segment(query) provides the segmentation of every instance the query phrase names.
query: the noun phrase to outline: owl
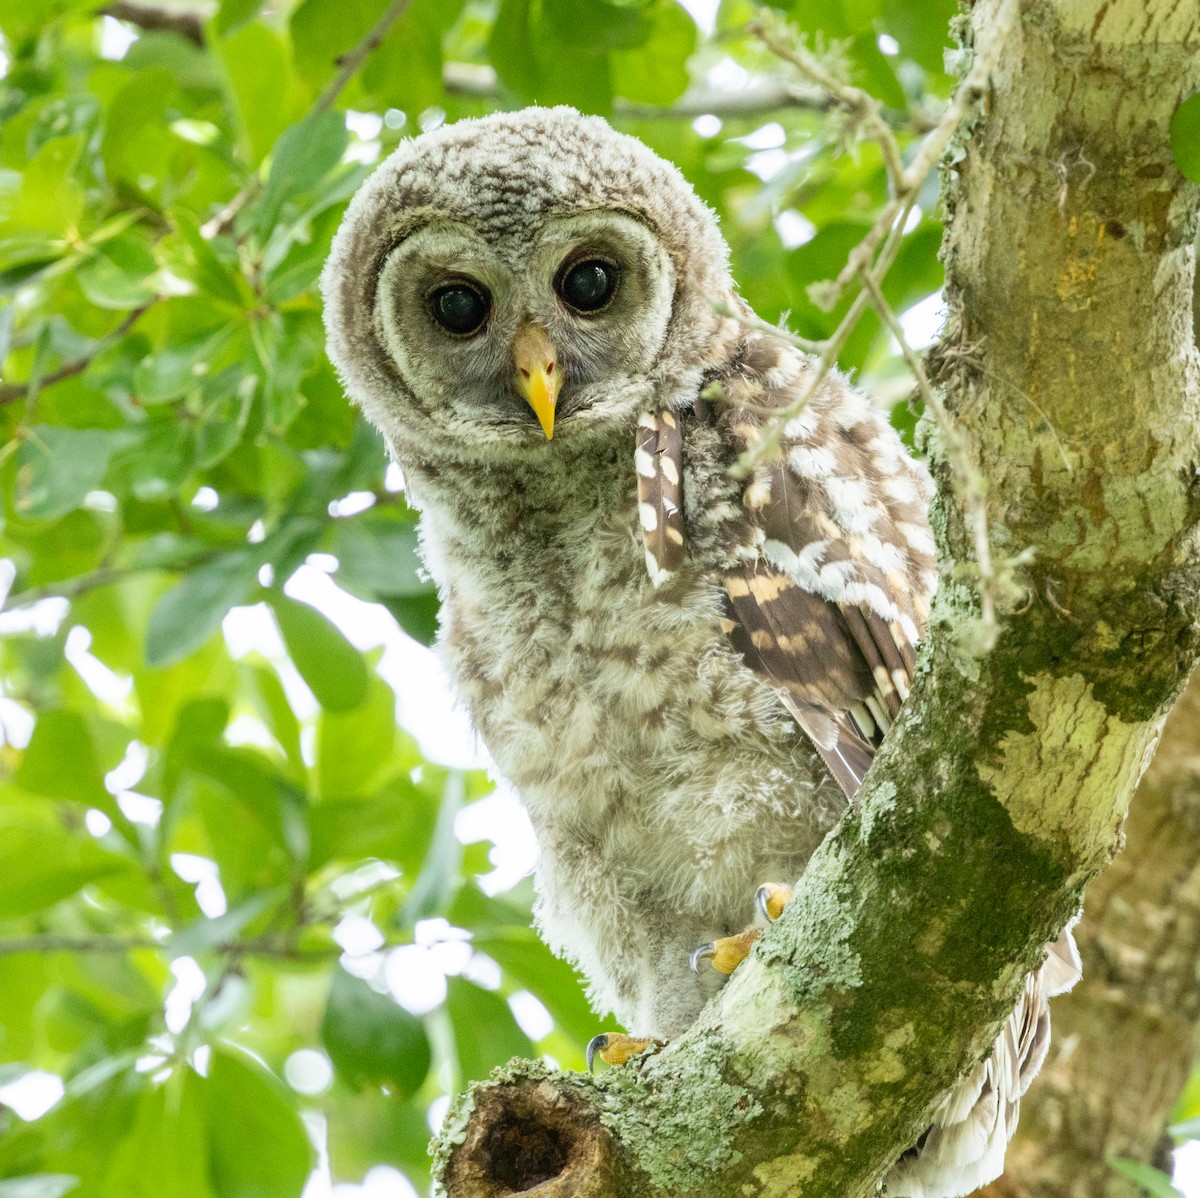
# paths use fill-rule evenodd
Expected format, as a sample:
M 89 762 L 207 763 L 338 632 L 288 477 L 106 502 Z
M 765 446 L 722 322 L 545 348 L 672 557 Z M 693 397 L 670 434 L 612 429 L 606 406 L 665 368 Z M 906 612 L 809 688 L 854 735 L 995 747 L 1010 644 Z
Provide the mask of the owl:
M 734 466 L 809 383 L 813 360 L 749 322 L 716 220 L 675 167 L 599 119 L 566 108 L 532 109 L 454 123 L 401 144 L 352 199 L 322 278 L 329 353 L 350 396 L 384 435 L 419 512 L 421 550 L 442 598 L 439 647 L 456 689 L 498 767 L 525 804 L 539 843 L 536 919 L 548 944 L 583 971 L 596 1010 L 613 1012 L 637 1036 L 599 1036 L 588 1051 L 613 1063 L 686 1029 L 755 939 L 754 903 L 776 916 L 795 878 L 852 798 L 907 692 L 937 575 L 927 517 L 930 481 L 877 410 L 839 375 L 828 376 L 782 428 L 779 448 L 746 474 Z M 891 1173 L 889 1194 L 928 1198 L 962 1195 L 999 1173 L 1021 1096 L 1048 1048 L 1047 998 L 1073 982 L 1079 964 L 1068 936 L 1052 948 L 989 1056 L 943 1103 L 932 1126 Z

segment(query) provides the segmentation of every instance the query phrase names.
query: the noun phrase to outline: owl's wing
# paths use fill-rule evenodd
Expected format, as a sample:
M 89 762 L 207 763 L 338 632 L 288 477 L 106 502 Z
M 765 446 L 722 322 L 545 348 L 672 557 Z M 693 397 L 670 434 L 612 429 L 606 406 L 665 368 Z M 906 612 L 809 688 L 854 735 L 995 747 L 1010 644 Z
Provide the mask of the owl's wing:
M 936 576 L 935 550 L 926 515 L 932 486 L 926 471 L 911 459 L 887 421 L 841 379 L 833 375 L 818 387 L 806 408 L 784 426 L 779 453 L 755 469 L 732 499 L 729 567 L 725 579 L 728 636 L 749 666 L 772 682 L 848 797 L 852 797 L 907 693 L 915 665 L 915 646 L 927 622 Z M 1002 1172 L 1005 1147 L 1016 1125 L 1021 1097 L 1041 1067 L 1049 1046 L 1049 998 L 1072 987 L 1082 970 L 1070 927 L 1048 948 L 1045 963 L 1027 977 L 1024 991 L 988 1057 L 949 1093 L 916 1148 L 905 1154 L 888 1176 L 888 1192 L 900 1198 L 951 1198 L 969 1193 Z M 757 442 L 771 413 L 790 405 L 800 393 L 812 363 L 778 341 L 748 335 L 728 373 L 720 380 L 725 402 L 708 414 L 722 432 L 730 460 Z M 658 552 L 676 569 L 676 550 L 647 536 L 646 545 L 652 578 Z M 652 503 L 659 487 L 650 471 L 639 478 L 640 498 Z M 658 465 L 675 444 L 665 429 L 654 443 Z
M 778 685 L 782 697 L 846 794 L 852 797 L 908 691 L 915 665 L 915 646 L 927 620 L 936 577 L 934 545 L 926 514 L 932 488 L 927 472 L 912 460 L 885 418 L 836 375 L 823 381 L 803 412 L 786 423 L 778 456 L 753 470 L 739 496 L 746 520 L 737 559 L 725 578 L 729 637 L 748 665 Z M 788 348 L 759 338 L 748 343 L 738 366 L 723 382 L 728 405 L 716 415 L 734 453 L 756 444 L 771 411 L 788 406 L 801 391 L 811 362 Z

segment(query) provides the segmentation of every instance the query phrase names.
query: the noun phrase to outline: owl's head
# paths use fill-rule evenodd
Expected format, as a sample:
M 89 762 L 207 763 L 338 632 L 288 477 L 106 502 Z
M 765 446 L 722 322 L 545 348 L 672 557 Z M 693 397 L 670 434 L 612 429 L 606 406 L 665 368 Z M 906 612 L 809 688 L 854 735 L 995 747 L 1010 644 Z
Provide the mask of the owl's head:
M 677 169 L 636 140 L 569 108 L 531 109 L 456 123 L 405 142 L 379 167 L 354 198 L 338 231 L 322 279 L 329 352 L 351 396 L 390 441 L 403 461 L 447 451 L 467 458 L 554 453 L 632 425 L 641 409 L 693 393 L 705 367 L 715 363 L 728 328 L 712 304 L 733 299 L 727 249 L 712 215 Z

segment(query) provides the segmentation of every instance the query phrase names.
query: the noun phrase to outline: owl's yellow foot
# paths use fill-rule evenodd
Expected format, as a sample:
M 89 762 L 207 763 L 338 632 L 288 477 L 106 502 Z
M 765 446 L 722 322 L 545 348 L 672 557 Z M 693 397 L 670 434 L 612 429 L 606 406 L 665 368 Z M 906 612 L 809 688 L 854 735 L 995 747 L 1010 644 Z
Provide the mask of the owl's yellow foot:
M 639 1037 L 616 1033 L 603 1033 L 592 1038 L 586 1049 L 586 1058 L 588 1070 L 593 1071 L 594 1061 L 597 1056 L 609 1065 L 618 1066 L 654 1047 L 661 1046 L 662 1041 L 647 1037 Z
M 792 889 L 785 885 L 774 883 L 768 883 L 759 887 L 756 896 L 756 905 L 760 913 L 770 922 L 777 920 L 792 897 Z
M 758 927 L 752 926 L 739 933 L 701 946 L 694 950 L 690 959 L 693 971 L 698 971 L 703 960 L 709 960 L 713 968 L 725 974 L 730 974 L 748 955 L 763 930 Z M 779 884 L 768 883 L 759 887 L 756 896 L 756 906 L 763 917 L 771 923 L 778 918 L 793 894 L 790 888 Z
M 761 934 L 762 928 L 750 927 L 741 932 L 698 947 L 691 953 L 690 962 L 693 971 L 698 973 L 702 961 L 708 960 L 713 968 L 725 974 L 731 974 L 734 970 L 749 954 L 754 944 Z

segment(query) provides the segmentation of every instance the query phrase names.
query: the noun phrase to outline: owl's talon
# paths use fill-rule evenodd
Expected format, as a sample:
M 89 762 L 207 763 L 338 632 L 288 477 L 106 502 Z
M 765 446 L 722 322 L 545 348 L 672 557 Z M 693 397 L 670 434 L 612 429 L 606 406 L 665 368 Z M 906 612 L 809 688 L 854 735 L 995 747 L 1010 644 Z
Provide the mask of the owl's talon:
M 586 1064 L 589 1072 L 594 1072 L 594 1061 L 597 1056 L 611 1066 L 623 1065 L 630 1059 L 643 1053 L 653 1046 L 659 1046 L 661 1042 L 652 1038 L 631 1036 L 619 1033 L 602 1033 L 593 1037 L 586 1047 Z
M 756 906 L 760 914 L 769 922 L 777 920 L 792 897 L 792 891 L 790 887 L 774 883 L 768 883 L 759 887 L 756 896 Z
M 715 970 L 730 975 L 748 954 L 761 934 L 761 929 L 754 926 L 734 935 L 719 939 L 714 942 L 700 946 L 692 952 L 690 959 L 692 969 L 698 973 L 701 961 L 708 959 Z

